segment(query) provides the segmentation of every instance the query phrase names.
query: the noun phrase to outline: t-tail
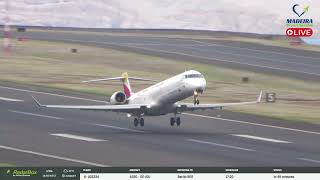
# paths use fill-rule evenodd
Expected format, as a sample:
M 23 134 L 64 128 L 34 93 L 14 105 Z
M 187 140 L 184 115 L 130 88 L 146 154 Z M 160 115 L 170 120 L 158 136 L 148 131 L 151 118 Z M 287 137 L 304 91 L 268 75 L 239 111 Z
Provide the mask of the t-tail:
M 151 79 L 142 78 L 138 77 L 129 77 L 128 73 L 127 72 L 123 72 L 125 73 L 122 73 L 121 77 L 116 77 L 106 78 L 90 80 L 86 81 L 82 81 L 82 82 L 87 83 L 93 82 L 106 81 L 117 80 L 121 80 L 123 84 L 123 91 L 125 94 L 128 99 L 131 95 L 132 97 L 133 92 L 130 85 L 129 79 L 131 80 L 144 81 L 148 81 L 157 82 Z

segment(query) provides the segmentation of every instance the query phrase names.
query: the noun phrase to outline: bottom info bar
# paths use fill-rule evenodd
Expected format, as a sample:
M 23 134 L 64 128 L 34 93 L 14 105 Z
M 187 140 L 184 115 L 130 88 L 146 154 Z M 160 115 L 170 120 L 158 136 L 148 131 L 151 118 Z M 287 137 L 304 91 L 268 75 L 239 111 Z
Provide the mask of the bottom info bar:
M 227 179 L 240 180 L 273 180 L 277 179 L 306 180 L 320 180 L 320 173 L 184 173 L 126 173 L 80 173 L 80 180 L 139 180 L 145 179 L 150 180 L 175 180 L 179 179 L 200 180 L 223 180 Z

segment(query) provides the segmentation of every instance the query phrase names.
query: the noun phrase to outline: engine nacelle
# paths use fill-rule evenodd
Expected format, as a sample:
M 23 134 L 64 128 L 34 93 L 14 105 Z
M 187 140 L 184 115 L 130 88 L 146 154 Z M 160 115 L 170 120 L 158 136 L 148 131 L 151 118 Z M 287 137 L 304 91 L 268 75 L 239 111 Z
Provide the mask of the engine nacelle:
M 110 98 L 110 103 L 114 105 L 125 104 L 127 102 L 127 98 L 125 94 L 123 92 L 119 91 L 117 92 L 115 92 Z

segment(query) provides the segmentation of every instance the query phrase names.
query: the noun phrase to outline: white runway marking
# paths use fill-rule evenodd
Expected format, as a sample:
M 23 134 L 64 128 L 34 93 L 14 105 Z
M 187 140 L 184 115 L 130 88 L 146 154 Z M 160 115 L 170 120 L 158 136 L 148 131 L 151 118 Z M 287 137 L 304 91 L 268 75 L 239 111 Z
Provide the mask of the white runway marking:
M 85 98 L 83 98 L 72 96 L 63 95 L 59 94 L 49 93 L 37 91 L 23 89 L 8 87 L 4 86 L 0 86 L 0 88 L 5 89 L 13 90 L 18 91 L 32 93 L 34 93 L 48 95 L 60 97 L 63 97 L 73 99 L 83 100 L 95 102 L 106 103 L 107 103 L 109 102 L 97 100 Z
M 291 69 L 281 68 L 269 66 L 255 64 L 242 62 L 234 61 L 225 59 L 221 59 L 204 56 L 196 55 L 189 54 L 175 51 L 169 51 L 165 50 L 155 49 L 148 47 L 143 47 L 131 45 L 125 45 L 117 43 L 107 42 L 89 41 L 85 41 L 69 39 L 65 39 L 66 41 L 84 43 L 93 43 L 111 45 L 115 45 L 119 46 L 135 48 L 152 51 L 158 52 L 169 53 L 173 54 L 182 55 L 195 58 L 199 58 L 212 60 L 216 61 L 233 63 L 238 64 L 250 66 L 254 67 L 265 68 L 269 69 L 285 71 L 290 72 L 294 72 L 306 74 L 311 75 L 320 76 L 320 74 L 302 71 L 295 70 Z
M 272 62 L 278 62 L 292 64 L 303 66 L 312 67 L 319 67 L 319 65 L 310 64 L 306 64 L 301 62 L 295 62 L 291 61 L 283 60 L 268 58 L 260 56 L 250 55 L 245 54 L 241 54 L 226 52 L 221 51 L 217 50 L 211 50 L 209 51 L 214 52 L 227 55 L 231 55 L 239 57 L 244 57 L 248 58 L 252 57 L 258 59 L 260 59 Z M 193 47 L 183 47 L 186 48 L 201 51 L 208 51 L 208 49 L 201 49 Z
M 245 138 L 251 139 L 264 141 L 278 143 L 290 143 L 292 142 L 280 140 L 268 138 L 261 137 L 248 135 L 240 134 L 234 134 L 231 136 L 235 136 Z
M 290 54 L 281 52 L 270 51 L 266 50 L 253 49 L 244 47 L 231 46 L 218 44 L 214 43 L 206 42 L 196 40 L 192 40 L 195 42 L 214 46 L 227 47 L 237 49 L 243 49 L 251 51 L 259 52 L 263 52 L 271 54 L 278 54 L 288 56 L 290 56 L 302 58 L 306 58 L 318 60 L 318 58 L 314 57 L 303 56 L 299 55 Z
M 182 41 L 193 42 L 198 43 L 198 46 L 204 45 L 207 46 L 214 46 L 227 47 L 235 49 L 242 49 L 257 52 L 263 52 L 271 54 L 276 54 L 288 56 L 303 58 L 313 59 L 318 60 L 318 58 L 314 57 L 297 55 L 293 54 L 290 54 L 282 52 L 277 52 L 270 50 L 265 50 L 255 49 L 244 47 L 232 46 L 219 44 L 192 39 L 186 39 L 174 37 L 149 37 L 147 38 L 156 39 L 175 39 L 173 40 L 179 39 L 177 40 Z M 130 44 L 134 45 L 135 44 L 139 45 L 140 44 L 146 45 L 149 43 L 111 43 L 113 44 L 117 44 L 121 45 L 122 44 L 126 44 L 130 45 Z M 86 42 L 88 41 L 83 41 L 71 39 L 65 39 L 65 40 L 77 42 Z M 100 43 L 96 41 L 92 41 L 90 42 L 98 43 Z M 131 37 L 138 37 L 136 36 L 128 36 Z M 161 45 L 163 44 L 159 43 L 157 44 Z M 181 45 L 185 45 L 183 44 L 178 44 Z M 194 44 L 193 44 L 191 45 L 196 45 Z M 154 44 L 156 45 L 155 42 Z
M 58 117 L 45 115 L 32 113 L 19 111 L 13 110 L 9 110 L 9 112 L 13 112 L 14 113 L 27 115 L 31 116 L 42 117 L 52 119 L 64 119 L 60 117 Z
M 175 51 L 169 51 L 165 50 L 155 49 L 148 47 L 144 47 L 129 45 L 122 45 L 118 43 L 106 42 L 89 41 L 85 41 L 86 42 L 96 43 L 99 44 L 116 45 L 126 47 L 136 48 L 146 50 L 158 52 L 169 53 L 173 54 L 182 55 L 195 58 L 199 58 L 212 60 L 216 61 L 233 63 L 238 64 L 250 66 L 254 67 L 265 68 L 269 69 L 285 71 L 290 72 L 294 72 L 306 74 L 311 75 L 320 76 L 320 74 L 302 71 L 295 70 L 291 69 L 281 68 L 271 66 L 267 66 L 263 65 L 249 63 L 234 61 L 225 59 L 221 59 L 204 56 L 196 55 L 189 54 Z M 65 39 L 72 42 L 83 42 L 83 41 L 75 40 L 73 40 Z
M 256 151 L 256 150 L 244 148 L 235 146 L 228 145 L 215 143 L 206 141 L 199 140 L 193 139 L 185 139 L 188 141 L 194 142 L 198 143 L 211 145 L 215 146 L 219 146 L 221 147 L 233 149 L 247 151 Z
M 109 167 L 109 165 L 105 165 L 97 163 L 91 162 L 75 159 L 59 156 L 48 154 L 38 152 L 27 150 L 17 148 L 6 146 L 0 145 L 0 148 L 3 149 L 19 152 L 35 155 L 45 157 L 56 159 L 67 161 L 83 164 L 91 166 L 108 167 Z
M 0 100 L 6 101 L 17 102 L 22 102 L 23 100 L 16 99 L 8 98 L 0 97 Z
M 118 126 L 114 126 L 103 124 L 89 124 L 92 125 L 103 127 L 115 129 L 127 131 L 136 132 L 143 132 L 145 131 L 132 129 L 119 127 Z
M 316 163 L 320 163 L 320 160 L 316 160 L 305 158 L 296 158 L 299 160 L 311 162 Z
M 143 49 L 152 51 L 168 53 L 174 54 L 187 56 L 195 58 L 207 59 L 216 61 L 233 63 L 238 64 L 250 66 L 254 67 L 265 68 L 269 69 L 285 71 L 290 72 L 294 72 L 301 73 L 305 74 L 312 75 L 320 76 L 320 74 L 308 72 L 295 70 L 291 69 L 274 67 L 275 66 L 269 66 L 256 64 L 241 62 L 229 60 L 223 59 L 213 58 L 205 56 L 195 55 L 188 54 L 180 52 L 163 50 L 156 49 L 150 48 L 141 47 L 137 46 L 128 46 L 126 47 L 131 47 Z
M 80 140 L 90 142 L 96 142 L 105 141 L 109 141 L 107 140 L 98 139 L 87 137 L 81 136 L 69 134 L 51 134 L 49 135 L 55 136 L 67 138 L 72 139 Z
M 269 125 L 257 123 L 248 122 L 244 121 L 230 119 L 214 117 L 202 115 L 195 114 L 189 113 L 182 113 L 182 114 L 191 116 L 200 117 L 211 119 L 214 119 L 224 121 L 239 123 L 252 125 L 266 127 L 278 129 L 286 130 L 290 131 L 306 133 L 320 135 L 320 132 L 310 131 L 298 129 L 282 127 L 280 126 Z

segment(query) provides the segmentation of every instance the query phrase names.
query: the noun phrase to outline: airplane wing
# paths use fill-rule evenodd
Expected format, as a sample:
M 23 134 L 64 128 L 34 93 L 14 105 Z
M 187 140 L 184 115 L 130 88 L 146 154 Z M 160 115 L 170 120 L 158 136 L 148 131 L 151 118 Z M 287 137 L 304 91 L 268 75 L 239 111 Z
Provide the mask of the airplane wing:
M 201 104 L 197 105 L 189 103 L 179 104 L 177 106 L 179 112 L 187 111 L 191 111 L 203 109 L 203 110 L 208 109 L 222 109 L 224 107 L 231 106 L 242 105 L 246 105 L 259 103 L 261 102 L 262 94 L 262 90 L 256 100 L 256 101 L 243 102 L 231 103 L 226 103 L 208 104 Z
M 84 105 L 86 106 L 80 105 L 81 106 L 73 105 L 44 105 L 40 103 L 37 99 L 32 96 L 31 96 L 36 103 L 39 107 L 51 108 L 66 109 L 75 109 L 84 110 L 103 111 L 113 111 L 118 112 L 131 113 L 136 112 L 140 110 L 145 110 L 147 107 L 147 105 L 145 104 L 119 105 Z

